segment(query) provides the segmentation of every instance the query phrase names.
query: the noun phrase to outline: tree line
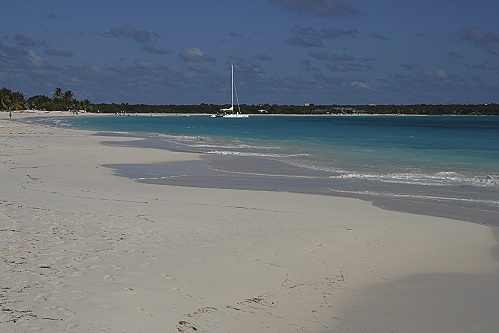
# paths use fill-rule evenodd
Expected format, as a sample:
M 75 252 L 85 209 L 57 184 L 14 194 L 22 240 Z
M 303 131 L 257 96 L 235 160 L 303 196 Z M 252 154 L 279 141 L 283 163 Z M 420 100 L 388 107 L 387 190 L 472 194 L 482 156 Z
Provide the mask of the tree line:
M 216 113 L 224 105 L 208 104 L 204 103 L 197 105 L 156 105 L 120 103 L 122 104 L 109 103 L 93 104 L 87 99 L 80 101 L 76 100 L 71 90 L 64 91 L 60 88 L 55 89 L 52 97 L 38 95 L 26 99 L 22 92 L 14 92 L 4 87 L 0 91 L 0 110 L 16 110 L 31 109 L 52 111 L 59 110 L 84 110 L 88 112 L 113 113 L 155 113 L 210 114 Z M 275 104 L 241 105 L 241 112 L 249 114 L 339 114 L 347 115 L 362 114 L 383 114 L 390 115 L 395 114 L 418 115 L 499 115 L 499 104 L 493 103 L 489 104 L 460 104 L 438 105 L 425 104 L 409 105 L 316 105 L 312 104 L 300 105 L 279 105 Z
M 43 95 L 38 95 L 26 98 L 24 94 L 20 92 L 14 92 L 5 87 L 0 90 L 0 109 L 7 110 L 13 110 L 11 111 L 30 109 L 51 111 L 62 110 L 80 110 L 91 111 L 94 107 L 88 99 L 81 101 L 76 100 L 74 94 L 71 90 L 64 91 L 60 88 L 55 89 L 51 98 Z
M 312 104 L 306 105 L 282 105 L 272 104 L 246 105 L 244 104 L 240 106 L 242 113 L 253 114 L 272 114 L 276 115 L 283 114 L 324 114 L 347 115 L 373 115 L 377 114 L 394 115 L 400 114 L 411 115 L 499 115 L 499 104 L 491 103 L 493 104 L 461 104 L 439 105 L 420 104 L 416 105 L 316 105 Z M 109 104 L 94 104 L 94 112 L 109 113 L 168 113 L 191 114 L 212 114 L 217 112 L 224 105 L 208 104 L 203 103 L 198 105 L 162 105 L 130 104 L 126 103 L 118 104 L 113 103 Z

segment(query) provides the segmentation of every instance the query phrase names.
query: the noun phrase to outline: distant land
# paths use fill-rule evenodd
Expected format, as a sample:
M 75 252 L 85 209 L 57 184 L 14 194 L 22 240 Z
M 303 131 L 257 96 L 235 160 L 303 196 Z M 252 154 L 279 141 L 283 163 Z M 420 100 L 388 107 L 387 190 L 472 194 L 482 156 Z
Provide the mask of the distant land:
M 372 115 L 376 114 L 397 115 L 397 114 L 416 115 L 499 115 L 499 104 L 494 104 L 460 105 L 429 105 L 425 104 L 411 105 L 316 105 L 312 104 L 300 105 L 279 105 L 275 104 L 245 105 L 240 105 L 241 113 L 254 114 L 319 114 L 354 115 L 359 114 Z M 110 113 L 170 113 L 195 114 L 216 113 L 223 105 L 208 104 L 192 105 L 156 105 L 134 104 L 116 104 L 93 104 L 93 112 Z
M 26 98 L 23 93 L 13 91 L 5 87 L 0 90 L 0 111 L 33 109 L 50 111 L 61 110 L 83 110 L 87 112 L 108 113 L 120 114 L 125 113 L 143 113 L 196 114 L 213 114 L 226 105 L 207 104 L 203 103 L 198 105 L 157 105 L 117 103 L 107 103 L 93 104 L 87 99 L 79 101 L 74 98 L 75 94 L 70 90 L 64 91 L 60 88 L 55 89 L 52 97 L 39 95 Z M 499 116 L 499 104 L 495 103 L 487 104 L 461 104 L 439 105 L 419 104 L 413 105 L 316 105 L 311 103 L 303 105 L 280 105 L 274 104 L 240 105 L 241 113 L 252 114 L 324 114 L 347 115 L 372 115 L 376 114 L 393 115 L 493 115 Z

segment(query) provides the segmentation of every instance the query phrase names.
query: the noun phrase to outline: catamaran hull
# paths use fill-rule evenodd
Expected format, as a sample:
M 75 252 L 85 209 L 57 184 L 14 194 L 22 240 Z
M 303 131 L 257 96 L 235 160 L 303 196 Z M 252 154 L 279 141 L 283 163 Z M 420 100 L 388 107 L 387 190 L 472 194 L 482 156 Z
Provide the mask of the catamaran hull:
M 250 117 L 246 114 L 241 114 L 237 113 L 239 114 L 227 114 L 222 117 L 224 118 L 246 118 Z

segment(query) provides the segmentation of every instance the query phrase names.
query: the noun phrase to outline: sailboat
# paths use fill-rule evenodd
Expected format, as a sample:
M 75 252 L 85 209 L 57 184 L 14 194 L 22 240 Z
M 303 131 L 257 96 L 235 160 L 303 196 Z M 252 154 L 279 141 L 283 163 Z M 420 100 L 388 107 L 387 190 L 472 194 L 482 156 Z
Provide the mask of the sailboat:
M 235 110 L 234 112 L 234 93 L 235 89 L 234 76 L 234 67 L 235 66 L 231 65 L 231 74 L 232 79 L 231 88 L 231 107 L 229 108 L 221 108 L 219 112 L 220 113 L 215 114 L 210 117 L 215 118 L 219 117 L 228 118 L 246 118 L 250 117 L 246 114 L 243 114 L 240 112 L 239 103 L 238 103 L 236 112 Z

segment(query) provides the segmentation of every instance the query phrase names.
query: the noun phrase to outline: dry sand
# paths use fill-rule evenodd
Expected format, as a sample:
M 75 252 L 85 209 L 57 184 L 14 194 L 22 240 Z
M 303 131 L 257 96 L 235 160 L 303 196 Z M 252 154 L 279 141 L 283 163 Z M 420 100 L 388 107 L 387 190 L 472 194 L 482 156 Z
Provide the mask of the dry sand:
M 55 128 L 9 120 L 0 113 L 0 209 L 0 332 L 231 332 L 496 332 L 499 325 L 499 265 L 491 254 L 496 242 L 489 227 L 461 221 L 381 210 L 366 202 L 354 199 L 287 193 L 189 188 L 142 184 L 113 175 L 113 171 L 101 165 L 115 163 L 149 163 L 200 158 L 194 154 L 168 152 L 164 150 L 102 145 L 100 141 L 131 139 L 102 137 L 90 132 Z

